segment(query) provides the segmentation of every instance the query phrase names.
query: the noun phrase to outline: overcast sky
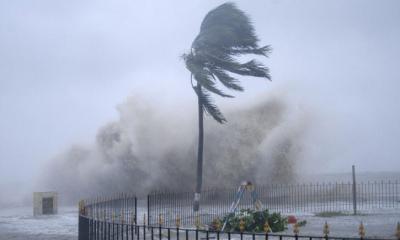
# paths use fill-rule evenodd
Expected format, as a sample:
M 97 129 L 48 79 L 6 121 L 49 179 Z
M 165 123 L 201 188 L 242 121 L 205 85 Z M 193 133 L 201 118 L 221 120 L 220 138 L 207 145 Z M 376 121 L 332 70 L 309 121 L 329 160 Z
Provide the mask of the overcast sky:
M 11 183 L 30 184 L 39 172 L 43 163 L 73 144 L 89 144 L 94 140 L 97 129 L 108 122 L 118 118 L 116 106 L 121 103 L 131 94 L 138 95 L 150 101 L 176 106 L 177 112 L 183 105 L 196 107 L 195 97 L 188 81 L 189 74 L 180 57 L 190 46 L 199 29 L 201 21 L 207 12 L 225 1 L 135 1 L 71 0 L 67 1 L 49 0 L 0 0 L 0 187 Z M 247 91 L 234 99 L 222 104 L 229 107 L 245 102 L 249 99 L 275 91 L 284 91 L 290 98 L 322 116 L 319 126 L 327 129 L 325 140 L 318 143 L 344 150 L 335 163 L 328 165 L 334 171 L 343 170 L 355 162 L 361 170 L 400 171 L 399 157 L 400 153 L 400 70 L 400 1 L 368 1 L 364 0 L 322 1 L 317 0 L 279 1 L 255 1 L 235 1 L 239 7 L 251 16 L 262 44 L 272 44 L 273 50 L 271 56 L 265 63 L 270 66 L 273 82 L 266 84 L 258 80 L 249 80 L 243 84 Z M 317 152 L 319 146 L 313 146 Z

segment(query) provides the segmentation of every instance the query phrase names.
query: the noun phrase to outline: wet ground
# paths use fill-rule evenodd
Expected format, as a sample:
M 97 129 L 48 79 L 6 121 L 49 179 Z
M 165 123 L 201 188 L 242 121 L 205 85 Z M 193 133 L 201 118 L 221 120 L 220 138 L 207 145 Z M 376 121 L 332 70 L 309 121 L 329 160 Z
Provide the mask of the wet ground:
M 376 238 L 395 238 L 397 223 L 400 222 L 400 209 L 386 209 L 384 210 L 380 209 L 376 210 L 365 211 L 361 214 L 355 216 L 350 214 L 346 216 L 318 217 L 313 214 L 309 214 L 301 213 L 297 214 L 299 220 L 306 220 L 307 222 L 305 226 L 300 228 L 300 234 L 318 236 L 322 236 L 324 223 L 327 222 L 330 228 L 330 236 L 347 237 L 359 237 L 358 230 L 360 223 L 362 222 L 365 228 L 367 237 Z M 290 233 L 293 233 L 293 228 L 291 227 L 285 232 Z

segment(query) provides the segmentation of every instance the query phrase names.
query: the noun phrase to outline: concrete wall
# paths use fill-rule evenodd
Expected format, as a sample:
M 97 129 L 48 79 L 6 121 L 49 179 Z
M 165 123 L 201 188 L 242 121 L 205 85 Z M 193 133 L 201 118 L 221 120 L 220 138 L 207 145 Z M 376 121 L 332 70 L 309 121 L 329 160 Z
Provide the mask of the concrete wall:
M 53 210 L 54 210 L 52 214 L 57 214 L 58 212 L 58 196 L 57 192 L 34 192 L 33 195 L 33 214 L 34 216 L 43 214 L 42 209 L 43 211 L 43 198 L 47 198 L 52 197 L 53 199 Z

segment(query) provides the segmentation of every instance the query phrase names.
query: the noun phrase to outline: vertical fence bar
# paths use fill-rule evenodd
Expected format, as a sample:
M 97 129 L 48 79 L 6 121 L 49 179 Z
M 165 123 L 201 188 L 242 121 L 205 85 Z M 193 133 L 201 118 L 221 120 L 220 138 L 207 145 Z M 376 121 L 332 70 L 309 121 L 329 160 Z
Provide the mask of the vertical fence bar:
M 121 240 L 124 240 L 124 225 L 122 222 L 121 227 Z
M 84 216 L 80 215 L 79 214 L 78 225 L 78 240 L 89 240 L 89 219 Z
M 373 207 L 373 187 L 370 181 L 368 181 L 368 209 L 372 209 Z
M 103 239 L 104 239 L 104 222 L 100 220 L 100 238 Z
M 92 240 L 93 238 L 93 219 L 90 219 L 89 222 L 89 240 Z
M 118 240 L 119 238 L 119 223 L 117 223 L 116 226 L 116 239 Z
M 399 184 L 397 179 L 395 182 L 395 202 L 398 203 L 400 202 L 399 197 L 398 190 Z
M 353 194 L 353 214 L 356 215 L 357 213 L 357 196 L 356 183 L 355 166 L 356 165 L 352 165 L 352 174 L 353 186 L 352 190 Z
M 127 230 L 125 232 L 126 236 L 126 240 L 129 240 L 129 222 L 127 222 L 125 229 Z
M 100 238 L 103 239 L 104 239 L 104 222 L 102 221 L 100 221 L 100 227 L 101 225 L 100 229 L 101 233 L 100 231 Z
M 107 225 L 108 225 L 108 235 L 107 239 L 110 240 L 111 238 L 110 239 L 111 233 L 111 225 L 109 221 Z
M 385 192 L 386 188 L 385 190 L 385 185 L 383 185 L 383 179 L 381 182 L 381 195 L 382 207 L 385 207 L 385 202 L 386 204 L 385 200 L 386 190 Z
M 133 221 L 132 220 L 131 223 L 133 222 L 136 226 L 137 224 L 138 226 L 137 215 L 138 217 L 137 212 L 137 198 L 135 195 L 134 200 L 134 217 Z M 146 225 L 145 221 L 143 224 L 144 225 Z
M 99 235 L 99 225 L 100 227 L 99 222 L 97 218 L 95 221 L 95 238 L 96 240 L 100 238 Z
M 151 194 L 148 194 L 147 197 L 147 225 L 149 226 L 151 225 L 150 218 L 151 218 L 150 211 L 151 206 L 150 204 L 150 200 Z
M 134 238 L 135 229 L 133 228 L 136 228 L 136 224 L 135 227 L 132 223 L 130 227 L 131 230 L 130 234 L 131 232 L 131 240 L 135 239 Z

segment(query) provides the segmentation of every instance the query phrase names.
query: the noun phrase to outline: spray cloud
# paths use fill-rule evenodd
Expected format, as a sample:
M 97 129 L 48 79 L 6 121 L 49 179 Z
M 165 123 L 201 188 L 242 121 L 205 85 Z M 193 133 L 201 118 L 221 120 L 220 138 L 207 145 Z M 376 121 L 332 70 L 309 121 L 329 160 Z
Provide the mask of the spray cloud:
M 54 159 L 47 168 L 45 179 L 47 187 L 58 190 L 70 200 L 74 200 L 84 196 L 95 196 L 101 194 L 130 191 L 142 196 L 150 191 L 161 189 L 179 191 L 190 191 L 194 190 L 197 135 L 195 113 L 177 116 L 165 111 L 160 111 L 154 106 L 135 97 L 132 97 L 118 107 L 120 117 L 118 121 L 112 122 L 104 126 L 98 131 L 95 144 L 91 146 L 74 146 Z M 233 186 L 244 180 L 252 180 L 258 185 L 273 182 L 288 183 L 294 180 L 294 166 L 301 156 L 301 138 L 307 128 L 304 114 L 296 113 L 288 103 L 280 97 L 271 97 L 261 102 L 227 112 L 228 123 L 221 125 L 206 117 L 205 131 L 204 174 L 204 187 L 214 187 Z

